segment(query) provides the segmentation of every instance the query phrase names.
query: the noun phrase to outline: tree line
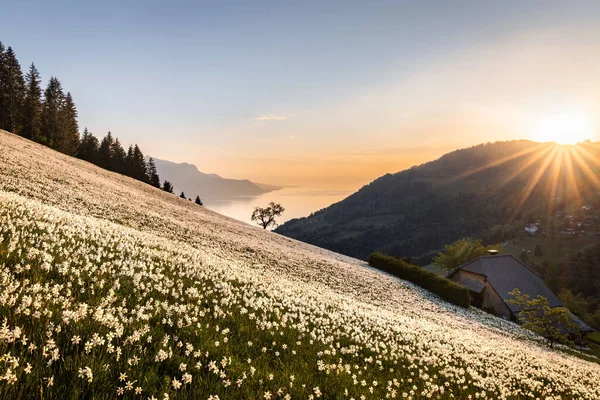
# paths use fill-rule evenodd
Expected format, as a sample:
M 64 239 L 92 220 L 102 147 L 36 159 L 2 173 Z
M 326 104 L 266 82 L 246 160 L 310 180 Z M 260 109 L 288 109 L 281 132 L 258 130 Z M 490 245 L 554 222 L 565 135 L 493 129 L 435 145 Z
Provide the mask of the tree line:
M 174 189 L 172 184 L 166 180 L 161 184 L 153 158 L 146 159 L 138 144 L 130 145 L 126 151 L 118 139 L 109 132 L 100 140 L 86 128 L 80 137 L 79 131 L 78 114 L 71 92 L 65 92 L 59 79 L 53 76 L 49 79 L 46 89 L 42 90 L 40 74 L 33 61 L 25 75 L 12 48 L 6 47 L 0 41 L 0 129 L 8 131 L 44 145 L 63 153 L 92 163 L 102 168 L 128 176 L 173 194 Z M 195 203 L 203 205 L 198 195 Z

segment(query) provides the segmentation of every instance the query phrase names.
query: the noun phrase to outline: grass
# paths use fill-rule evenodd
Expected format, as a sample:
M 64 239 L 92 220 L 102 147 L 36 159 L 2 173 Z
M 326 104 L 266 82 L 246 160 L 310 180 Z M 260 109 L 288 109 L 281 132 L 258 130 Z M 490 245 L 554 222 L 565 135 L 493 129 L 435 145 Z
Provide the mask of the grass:
M 576 235 L 562 235 L 559 239 L 547 238 L 537 235 L 531 236 L 527 235 L 522 237 L 509 240 L 503 248 L 503 252 L 518 257 L 521 252 L 530 250 L 533 253 L 528 253 L 529 258 L 537 264 L 539 264 L 546 260 L 550 262 L 555 262 L 567 256 L 579 251 L 585 247 L 600 242 L 600 236 Z M 542 256 L 535 256 L 533 252 L 538 244 L 542 251 Z

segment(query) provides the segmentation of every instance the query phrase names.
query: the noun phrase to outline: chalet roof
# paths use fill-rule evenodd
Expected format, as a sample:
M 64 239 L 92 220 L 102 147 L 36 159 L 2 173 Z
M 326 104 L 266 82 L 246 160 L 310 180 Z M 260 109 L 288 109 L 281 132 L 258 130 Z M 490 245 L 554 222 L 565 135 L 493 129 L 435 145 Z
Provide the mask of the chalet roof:
M 572 313 L 571 312 L 571 316 L 572 318 L 574 323 L 578 325 L 582 332 L 592 332 L 595 330 L 578 317 Z
M 517 288 L 523 293 L 529 295 L 530 298 L 534 298 L 540 295 L 548 299 L 550 307 L 560 307 L 562 304 L 558 297 L 553 293 L 536 273 L 520 261 L 511 255 L 496 255 L 492 256 L 483 256 L 475 259 L 461 266 L 456 270 L 452 274 L 459 270 L 463 270 L 478 274 L 485 276 L 490 284 L 504 301 L 511 311 L 516 314 L 523 308 L 512 304 L 507 301 L 510 297 L 509 292 Z
M 477 293 L 481 293 L 485 287 L 485 283 L 479 281 L 467 279 L 463 279 L 465 280 L 461 280 L 460 284 L 466 287 L 471 291 Z

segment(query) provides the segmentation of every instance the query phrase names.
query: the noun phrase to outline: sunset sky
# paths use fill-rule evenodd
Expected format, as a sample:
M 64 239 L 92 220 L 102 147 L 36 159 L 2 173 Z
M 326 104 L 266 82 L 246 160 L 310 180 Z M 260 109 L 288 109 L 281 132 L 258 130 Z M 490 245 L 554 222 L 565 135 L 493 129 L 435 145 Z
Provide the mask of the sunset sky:
M 432 159 L 455 148 L 491 141 L 523 138 L 541 141 L 598 139 L 600 107 L 600 2 L 506 1 L 498 2 L 476 1 L 266 2 L 58 1 L 20 1 L 3 8 L 0 41 L 13 47 L 24 69 L 34 60 L 45 82 L 55 74 L 78 104 L 80 125 L 101 136 L 109 130 L 126 144 L 137 141 L 144 151 L 157 158 L 194 163 L 204 172 L 274 184 L 359 186 L 387 172 L 394 172 Z

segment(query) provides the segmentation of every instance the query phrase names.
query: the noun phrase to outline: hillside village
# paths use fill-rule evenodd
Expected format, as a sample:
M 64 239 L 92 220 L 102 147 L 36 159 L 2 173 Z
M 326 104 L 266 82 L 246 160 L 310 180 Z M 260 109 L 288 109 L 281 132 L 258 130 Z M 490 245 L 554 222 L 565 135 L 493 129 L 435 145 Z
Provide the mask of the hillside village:
M 543 220 L 538 219 L 525 225 L 524 230 L 531 235 L 536 234 L 544 236 L 561 235 L 577 235 L 600 236 L 600 218 L 597 211 L 600 201 L 594 205 L 590 204 L 586 204 L 577 209 L 574 209 L 569 212 L 564 212 L 560 211 L 555 214 L 553 218 L 547 219 L 545 224 Z M 555 229 L 548 230 L 548 225 Z

